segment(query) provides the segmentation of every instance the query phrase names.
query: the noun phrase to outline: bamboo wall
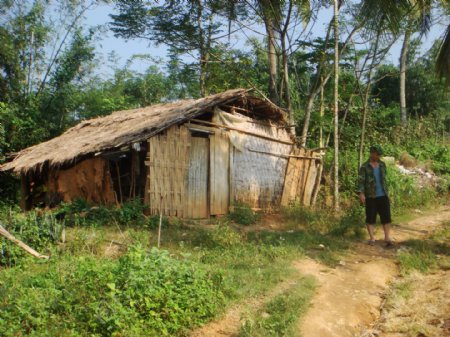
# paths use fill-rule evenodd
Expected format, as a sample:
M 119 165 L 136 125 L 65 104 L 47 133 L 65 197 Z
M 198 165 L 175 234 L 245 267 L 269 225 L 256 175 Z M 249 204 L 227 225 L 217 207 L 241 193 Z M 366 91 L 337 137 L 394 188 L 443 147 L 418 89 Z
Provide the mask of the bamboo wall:
M 283 190 L 284 178 L 288 160 L 287 156 L 291 151 L 292 147 L 290 137 L 286 130 L 267 123 L 255 121 L 245 116 L 237 114 L 230 116 L 223 112 L 217 110 L 214 118 L 215 122 L 224 124 L 246 130 L 247 132 L 279 140 L 279 141 L 264 139 L 260 137 L 233 131 L 229 132 L 232 146 L 231 157 L 231 200 L 245 203 L 256 209 L 269 210 L 279 206 Z
M 149 151 L 146 163 L 149 172 L 146 190 L 146 201 L 149 205 L 151 214 L 160 214 L 185 218 L 203 218 L 213 215 L 226 214 L 233 202 L 242 202 L 255 209 L 270 210 L 299 201 L 306 205 L 310 204 L 316 190 L 318 171 L 320 160 L 306 158 L 313 153 L 303 150 L 294 150 L 287 131 L 274 125 L 260 123 L 237 114 L 223 118 L 223 113 L 218 113 L 211 122 L 193 121 L 180 126 L 174 126 L 149 139 Z
M 322 166 L 322 162 L 320 154 L 311 150 L 301 149 L 293 149 L 290 155 L 286 172 L 283 193 L 281 201 L 281 206 L 288 206 L 291 204 L 299 204 L 305 206 L 310 206 L 315 202 L 315 198 L 319 190 Z

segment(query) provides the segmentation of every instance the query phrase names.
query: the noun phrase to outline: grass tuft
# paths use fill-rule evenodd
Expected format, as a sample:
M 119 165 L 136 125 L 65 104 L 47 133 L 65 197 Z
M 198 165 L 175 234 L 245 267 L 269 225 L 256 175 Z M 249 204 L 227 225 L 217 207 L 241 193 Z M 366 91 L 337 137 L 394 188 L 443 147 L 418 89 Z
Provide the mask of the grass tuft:
M 307 310 L 316 285 L 313 277 L 305 277 L 300 279 L 283 292 L 272 299 L 260 310 L 253 316 L 245 319 L 240 331 L 239 337 L 269 337 L 293 336 L 296 332 L 296 324 L 302 315 Z

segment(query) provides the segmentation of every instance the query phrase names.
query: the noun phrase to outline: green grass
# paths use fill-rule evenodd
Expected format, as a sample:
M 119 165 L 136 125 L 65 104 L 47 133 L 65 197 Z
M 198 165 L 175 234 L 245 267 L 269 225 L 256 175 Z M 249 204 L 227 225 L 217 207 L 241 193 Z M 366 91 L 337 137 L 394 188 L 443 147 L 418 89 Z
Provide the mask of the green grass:
M 418 240 L 409 240 L 404 243 L 406 249 L 400 252 L 397 257 L 400 267 L 400 269 L 403 274 L 407 274 L 414 270 L 418 271 L 422 273 L 426 273 L 437 268 L 444 269 L 450 269 L 450 247 L 448 243 L 450 238 L 450 223 L 447 222 L 443 228 L 433 233 L 429 238 Z
M 267 337 L 298 336 L 296 327 L 297 323 L 301 317 L 307 310 L 311 299 L 314 293 L 315 286 L 315 282 L 314 278 L 310 277 L 305 278 L 299 277 L 295 283 L 278 295 L 273 298 L 254 314 L 246 318 L 241 328 L 239 336 L 244 337 Z
M 292 267 L 293 260 L 308 256 L 330 266 L 335 266 L 358 235 L 356 229 L 360 227 L 361 209 L 354 208 L 338 220 L 323 210 L 317 213 L 301 208 L 287 210 L 285 215 L 288 225 L 279 231 L 248 231 L 224 218 L 211 225 L 197 225 L 193 222 L 163 220 L 161 247 L 168 253 L 147 258 L 151 248 L 156 246 L 157 234 L 153 218 L 142 218 L 134 213 L 140 212 L 136 204 L 120 211 L 114 211 L 113 221 L 107 221 L 103 218 L 108 209 L 89 208 L 87 215 L 73 214 L 67 221 L 72 227 L 66 229 L 67 242 L 54 245 L 58 238 L 41 242 L 40 248 L 50 250 L 52 256 L 49 262 L 18 258 L 15 267 L 0 271 L 0 305 L 3 311 L 0 320 L 0 335 L 41 335 L 44 330 L 54 335 L 138 335 L 140 331 L 152 331 L 159 335 L 185 336 L 191 328 L 211 320 L 232 305 L 247 298 L 264 296 L 280 282 L 298 281 L 272 299 L 258 312 L 249 314 L 241 332 L 242 336 L 289 336 L 296 321 L 308 304 L 314 288 L 314 281 L 300 277 Z M 448 256 L 448 247 L 445 241 L 449 235 L 447 230 L 428 242 L 408 242 L 409 249 L 398 256 L 403 273 L 415 270 L 426 272 L 447 259 L 440 256 Z M 38 219 L 24 219 L 20 214 L 11 221 L 10 228 L 18 228 L 17 235 L 29 224 L 36 230 L 52 233 L 54 221 L 44 222 Z M 158 294 L 146 292 L 152 276 L 168 286 Z M 200 313 L 190 311 L 184 306 L 188 298 L 197 293 Z M 160 274 L 149 267 L 160 258 L 164 261 L 164 269 L 168 274 Z M 143 324 L 151 317 L 159 317 L 153 325 Z M 134 253 L 129 247 L 143 247 L 140 253 Z M 199 289 L 190 287 L 192 282 L 199 285 Z M 178 295 L 175 289 L 191 296 Z M 161 307 L 157 310 L 152 309 L 151 303 Z M 179 276 L 175 280 L 169 277 L 173 273 Z M 114 254 L 104 253 L 112 247 Z M 178 298 L 177 302 L 166 302 Z
M 397 281 L 394 285 L 392 291 L 392 295 L 390 296 L 397 296 L 401 298 L 406 300 L 412 297 L 412 282 L 407 280 L 408 281 Z
M 224 301 L 223 288 L 220 272 L 210 273 L 203 266 L 188 259 L 174 259 L 169 252 L 157 250 L 146 251 L 138 247 L 133 247 L 119 259 L 113 260 L 89 256 L 62 256 L 43 263 L 32 263 L 2 271 L 0 286 L 0 305 L 2 309 L 0 320 L 0 336 L 45 336 L 140 336 L 144 335 L 165 336 L 184 336 L 186 331 L 209 320 L 222 310 Z
M 6 336 L 39 335 L 48 330 L 54 335 L 84 335 L 101 336 L 106 334 L 139 335 L 139 331 L 153 331 L 158 335 L 184 336 L 188 330 L 213 318 L 234 303 L 265 294 L 279 283 L 298 276 L 291 264 L 293 260 L 308 255 L 332 265 L 338 261 L 338 255 L 349 246 L 345 240 L 311 231 L 300 230 L 285 232 L 242 232 L 232 227 L 224 220 L 208 229 L 188 226 L 178 222 L 172 224 L 165 222 L 162 233 L 162 249 L 166 250 L 164 269 L 171 270 L 171 265 L 178 266 L 175 270 L 194 272 L 175 288 L 189 293 L 191 279 L 197 277 L 195 284 L 204 286 L 192 292 L 199 295 L 199 303 L 191 306 L 205 311 L 202 315 L 182 309 L 186 298 L 173 295 L 170 287 L 158 294 L 148 293 L 145 280 L 153 273 L 157 279 L 163 279 L 169 275 L 152 272 L 145 254 L 150 254 L 148 249 L 156 245 L 156 230 L 148 227 L 124 226 L 117 223 L 107 226 L 90 226 L 85 223 L 66 229 L 66 243 L 50 247 L 53 256 L 49 262 L 24 259 L 15 267 L 0 271 L 0 303 L 3 313 L 0 319 L 0 334 Z M 274 318 L 284 302 L 294 315 L 297 306 L 306 305 L 308 297 L 297 298 L 297 288 L 293 287 L 270 307 Z M 161 315 L 161 312 L 170 313 L 170 319 L 164 316 L 161 324 L 147 325 L 148 315 Z M 108 258 L 104 252 L 111 247 L 111 241 L 122 244 L 116 246 L 119 252 Z M 152 309 L 146 309 L 148 299 L 163 307 L 152 313 Z M 143 246 L 148 253 L 127 251 L 127 247 Z M 310 289 L 310 281 L 302 279 L 298 285 L 299 289 Z M 291 317 L 289 321 L 280 321 L 281 326 L 276 328 L 279 332 L 293 322 Z M 167 296 L 173 301 L 168 304 L 163 299 Z M 178 281 L 170 279 L 169 284 Z

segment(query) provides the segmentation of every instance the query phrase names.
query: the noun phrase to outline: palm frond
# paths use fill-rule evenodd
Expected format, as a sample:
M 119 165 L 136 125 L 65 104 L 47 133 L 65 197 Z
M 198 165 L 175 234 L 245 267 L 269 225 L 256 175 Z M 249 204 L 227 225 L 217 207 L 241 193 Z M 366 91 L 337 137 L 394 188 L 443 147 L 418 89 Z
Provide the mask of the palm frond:
M 439 53 L 436 60 L 436 68 L 438 76 L 446 79 L 446 84 L 450 87 L 450 23 L 442 40 L 440 48 Z
M 405 14 L 411 7 L 410 0 L 363 0 L 361 4 L 361 12 L 362 18 L 365 22 L 366 26 L 376 28 L 381 21 L 385 20 L 386 23 L 389 30 L 394 33 L 398 33 L 401 27 L 401 22 L 405 19 Z

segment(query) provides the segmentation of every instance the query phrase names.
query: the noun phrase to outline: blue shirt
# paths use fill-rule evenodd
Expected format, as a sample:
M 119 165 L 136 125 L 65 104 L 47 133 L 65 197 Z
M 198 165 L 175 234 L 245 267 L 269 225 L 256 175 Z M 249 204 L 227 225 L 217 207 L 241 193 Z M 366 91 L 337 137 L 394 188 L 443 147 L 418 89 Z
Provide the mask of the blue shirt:
M 381 182 L 381 171 L 379 166 L 375 168 L 373 168 L 374 178 L 375 176 L 376 193 L 376 197 L 386 196 Z

